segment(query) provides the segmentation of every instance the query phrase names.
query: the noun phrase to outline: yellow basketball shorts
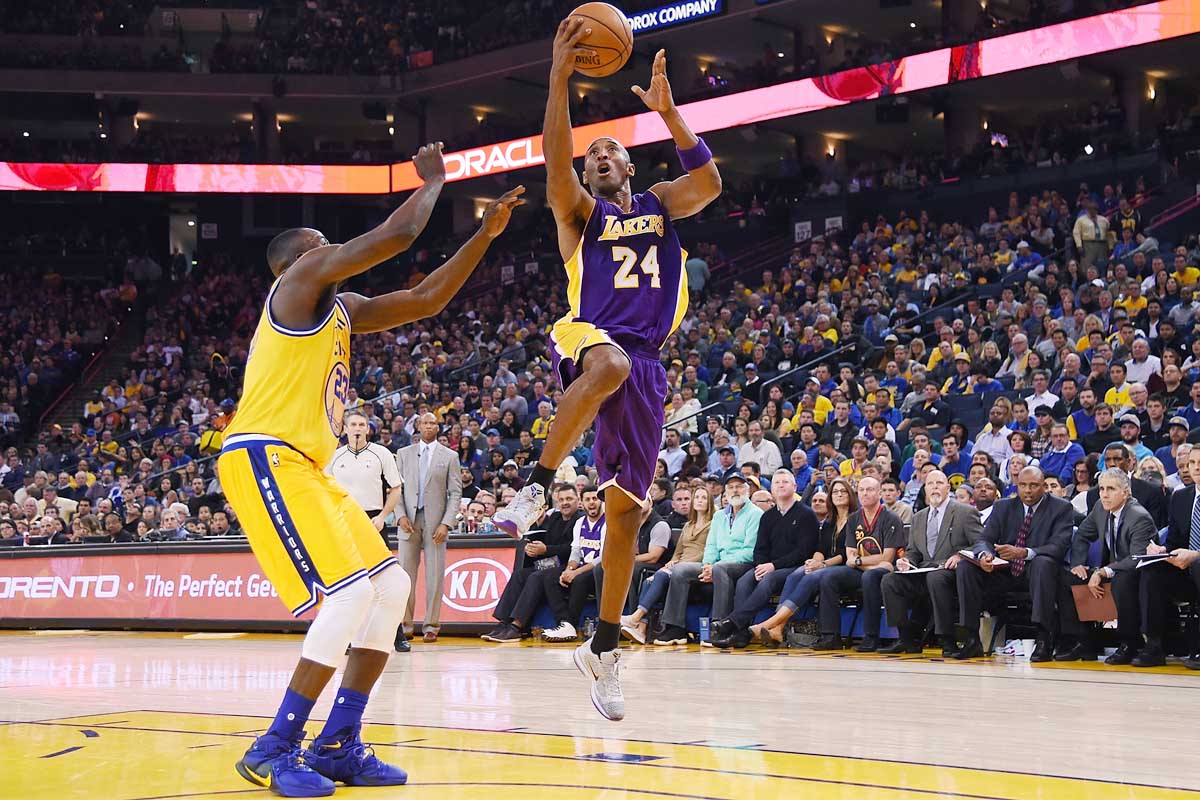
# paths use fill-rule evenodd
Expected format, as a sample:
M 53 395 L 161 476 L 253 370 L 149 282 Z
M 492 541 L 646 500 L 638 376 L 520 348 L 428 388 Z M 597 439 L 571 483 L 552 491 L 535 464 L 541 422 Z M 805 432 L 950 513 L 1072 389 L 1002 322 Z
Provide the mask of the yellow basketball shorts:
M 299 616 L 319 603 L 321 598 L 397 563 L 368 516 L 343 489 L 321 471 L 316 464 L 278 438 L 254 434 L 240 434 L 226 438 L 218 464 L 218 475 L 223 491 L 233 507 L 261 568 L 293 615 Z

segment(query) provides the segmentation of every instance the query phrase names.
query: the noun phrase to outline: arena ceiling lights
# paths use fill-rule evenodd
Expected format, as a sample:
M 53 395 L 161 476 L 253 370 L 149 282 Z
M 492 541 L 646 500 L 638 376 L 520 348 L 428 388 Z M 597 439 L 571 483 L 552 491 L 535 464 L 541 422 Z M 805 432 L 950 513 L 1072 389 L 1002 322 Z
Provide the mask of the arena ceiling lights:
M 804 114 L 851 103 L 918 91 L 1155 42 L 1200 32 L 1200 4 L 1194 0 L 1163 0 L 1159 2 L 964 45 L 908 56 L 894 61 L 685 104 L 679 109 L 696 134 Z M 132 164 L 37 164 L 0 162 L 0 190 L 350 194 L 381 194 L 412 190 L 420 184 L 411 161 L 387 166 Z M 539 135 L 446 154 L 448 180 L 457 181 L 522 169 L 544 163 Z M 574 156 L 582 156 L 588 144 L 600 135 L 615 138 L 630 148 L 670 139 L 668 131 L 656 112 L 649 112 L 574 128 Z

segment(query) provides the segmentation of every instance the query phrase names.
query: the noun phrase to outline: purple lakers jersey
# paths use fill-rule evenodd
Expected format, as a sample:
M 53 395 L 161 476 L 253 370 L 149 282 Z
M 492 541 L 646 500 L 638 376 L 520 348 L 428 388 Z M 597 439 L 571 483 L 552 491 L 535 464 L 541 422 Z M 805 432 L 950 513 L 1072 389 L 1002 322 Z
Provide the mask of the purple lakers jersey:
M 628 214 L 606 200 L 597 198 L 576 251 L 566 264 L 570 312 L 561 322 L 585 322 L 605 331 L 615 342 L 630 351 L 656 358 L 667 339 L 680 323 L 687 309 L 688 291 L 683 266 L 686 256 L 668 214 L 657 196 L 648 191 L 634 196 Z

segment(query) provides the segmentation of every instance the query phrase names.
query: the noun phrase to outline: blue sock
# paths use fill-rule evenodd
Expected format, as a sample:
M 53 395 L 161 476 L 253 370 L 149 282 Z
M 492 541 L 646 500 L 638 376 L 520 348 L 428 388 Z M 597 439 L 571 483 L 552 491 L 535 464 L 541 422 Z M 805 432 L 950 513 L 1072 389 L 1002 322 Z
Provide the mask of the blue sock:
M 360 725 L 362 716 L 369 699 L 367 695 L 343 687 L 339 689 L 328 719 L 320 736 L 325 737 L 339 732 L 346 728 L 356 729 Z
M 286 739 L 294 739 L 301 732 L 311 713 L 315 700 L 306 698 L 292 690 L 288 689 L 278 712 L 268 732 Z

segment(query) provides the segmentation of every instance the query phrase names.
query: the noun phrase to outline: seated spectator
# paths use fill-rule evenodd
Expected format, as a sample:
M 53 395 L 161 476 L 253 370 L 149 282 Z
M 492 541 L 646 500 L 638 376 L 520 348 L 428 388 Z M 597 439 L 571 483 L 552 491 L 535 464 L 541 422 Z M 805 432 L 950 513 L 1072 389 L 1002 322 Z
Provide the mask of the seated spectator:
M 769 499 L 774 502 L 766 509 L 760 520 L 754 554 L 754 568 L 738 579 L 735 589 L 733 611 L 727 619 L 715 619 L 712 625 L 713 646 L 745 648 L 752 639 L 749 629 L 756 613 L 767 605 L 771 598 L 780 592 L 789 576 L 805 562 L 813 557 L 819 542 L 819 524 L 812 510 L 798 501 L 794 479 L 790 471 L 782 468 L 774 474 Z
M 896 570 L 882 578 L 881 588 L 889 622 L 899 630 L 899 637 L 895 644 L 879 651 L 886 654 L 920 653 L 926 622 L 915 615 L 910 619 L 910 611 L 932 598 L 936 634 L 942 639 L 944 657 L 957 657 L 959 653 L 955 639 L 953 612 L 955 573 L 961 559 L 958 551 L 973 547 L 982 530 L 978 512 L 971 506 L 949 498 L 950 483 L 943 472 L 934 469 L 925 479 L 929 505 L 916 515 L 909 533 L 904 556 L 896 561 Z M 912 570 L 931 570 L 917 575 L 906 575 Z
M 820 625 L 822 637 L 814 646 L 815 651 L 841 649 L 841 597 L 862 590 L 864 595 L 863 607 L 864 635 L 859 647 L 865 652 L 871 652 L 878 648 L 879 626 L 881 614 L 882 596 L 879 586 L 883 576 L 891 571 L 897 550 L 904 545 L 903 527 L 898 517 L 882 507 L 879 481 L 873 478 L 863 478 L 858 485 L 859 510 L 852 515 L 847 524 L 849 532 L 846 538 L 846 563 L 827 572 L 821 577 L 820 598 Z
M 492 614 L 499 624 L 481 637 L 486 641 L 501 643 L 516 642 L 530 635 L 528 626 L 541 603 L 545 591 L 539 577 L 540 571 L 557 572 L 567 563 L 572 549 L 575 524 L 585 515 L 580 506 L 580 495 L 572 485 L 562 484 L 554 486 L 555 511 L 549 514 L 545 520 L 541 531 L 531 531 L 518 557 L 518 562 Z M 482 493 L 476 496 L 485 513 L 494 513 L 496 503 L 489 493 Z
M 1170 568 L 1158 566 L 1144 570 L 1141 587 L 1145 622 L 1145 648 L 1135 665 L 1165 664 L 1164 635 L 1173 610 L 1171 606 L 1172 601 L 1183 600 L 1195 603 L 1200 602 L 1200 530 L 1192 521 L 1195 516 L 1197 482 L 1200 478 L 1200 448 L 1192 448 L 1186 464 L 1180 464 L 1181 472 L 1185 468 L 1191 472 L 1192 485 L 1186 489 L 1175 492 L 1170 501 L 1168 531 L 1165 546 L 1153 540 L 1147 547 L 1147 553 L 1156 554 L 1165 552 L 1173 554 L 1166 561 Z M 1188 656 L 1183 664 L 1190 669 L 1200 670 L 1200 644 L 1193 639 Z
M 537 415 L 530 425 L 529 431 L 534 441 L 544 442 L 548 435 L 551 426 L 554 420 L 553 410 L 553 406 L 549 401 L 538 402 L 537 409 Z
M 1140 610 L 1140 584 L 1146 571 L 1137 569 L 1134 556 L 1145 555 L 1151 544 L 1157 545 L 1158 537 L 1156 524 L 1150 512 L 1132 497 L 1130 477 L 1123 467 L 1114 467 L 1101 472 L 1099 478 L 1099 501 L 1079 527 L 1070 546 L 1069 571 L 1059 572 L 1058 599 L 1059 623 L 1064 640 L 1074 644 L 1062 654 L 1061 660 L 1095 661 L 1097 649 L 1093 632 L 1080 622 L 1071 586 L 1085 585 L 1094 597 L 1102 597 L 1104 590 L 1101 586 L 1107 581 L 1117 609 L 1117 634 L 1122 644 L 1104 662 L 1109 665 L 1159 666 L 1165 662 L 1161 649 L 1147 648 L 1142 629 L 1143 617 Z M 1101 542 L 1101 566 L 1090 573 L 1087 563 L 1090 546 L 1097 541 Z
M 634 613 L 621 617 L 622 634 L 641 645 L 646 643 L 648 614 L 662 603 L 670 587 L 672 572 L 676 565 L 683 563 L 701 563 L 702 561 L 714 511 L 712 497 L 707 490 L 698 490 L 692 495 L 688 518 L 677 541 L 674 553 L 669 561 L 643 581 Z
M 725 618 L 731 609 L 736 580 L 752 569 L 752 560 L 762 511 L 749 502 L 750 484 L 739 472 L 726 478 L 724 489 L 728 508 L 715 515 L 710 528 L 702 563 L 678 563 L 673 570 L 662 619 L 665 626 L 663 633 L 653 641 L 657 645 L 687 644 L 687 633 L 685 627 L 687 602 L 692 583 L 713 583 L 712 618 Z
M 154 541 L 175 541 L 187 539 L 187 531 L 182 526 L 182 522 L 174 510 L 168 508 L 162 512 L 159 526 L 152 531 L 149 538 Z
M 543 632 L 542 639 L 551 642 L 573 641 L 578 638 L 577 628 L 584 605 L 589 595 L 595 592 L 596 586 L 593 571 L 599 564 L 606 529 L 603 502 L 596 487 L 587 485 L 581 494 L 585 516 L 577 520 L 573 528 L 571 549 L 566 566 L 555 574 L 555 570 L 543 570 L 539 576 L 545 597 L 555 616 L 556 626 Z
M 24 546 L 24 538 L 19 535 L 16 524 L 13 520 L 9 519 L 0 518 L 0 547 Z

